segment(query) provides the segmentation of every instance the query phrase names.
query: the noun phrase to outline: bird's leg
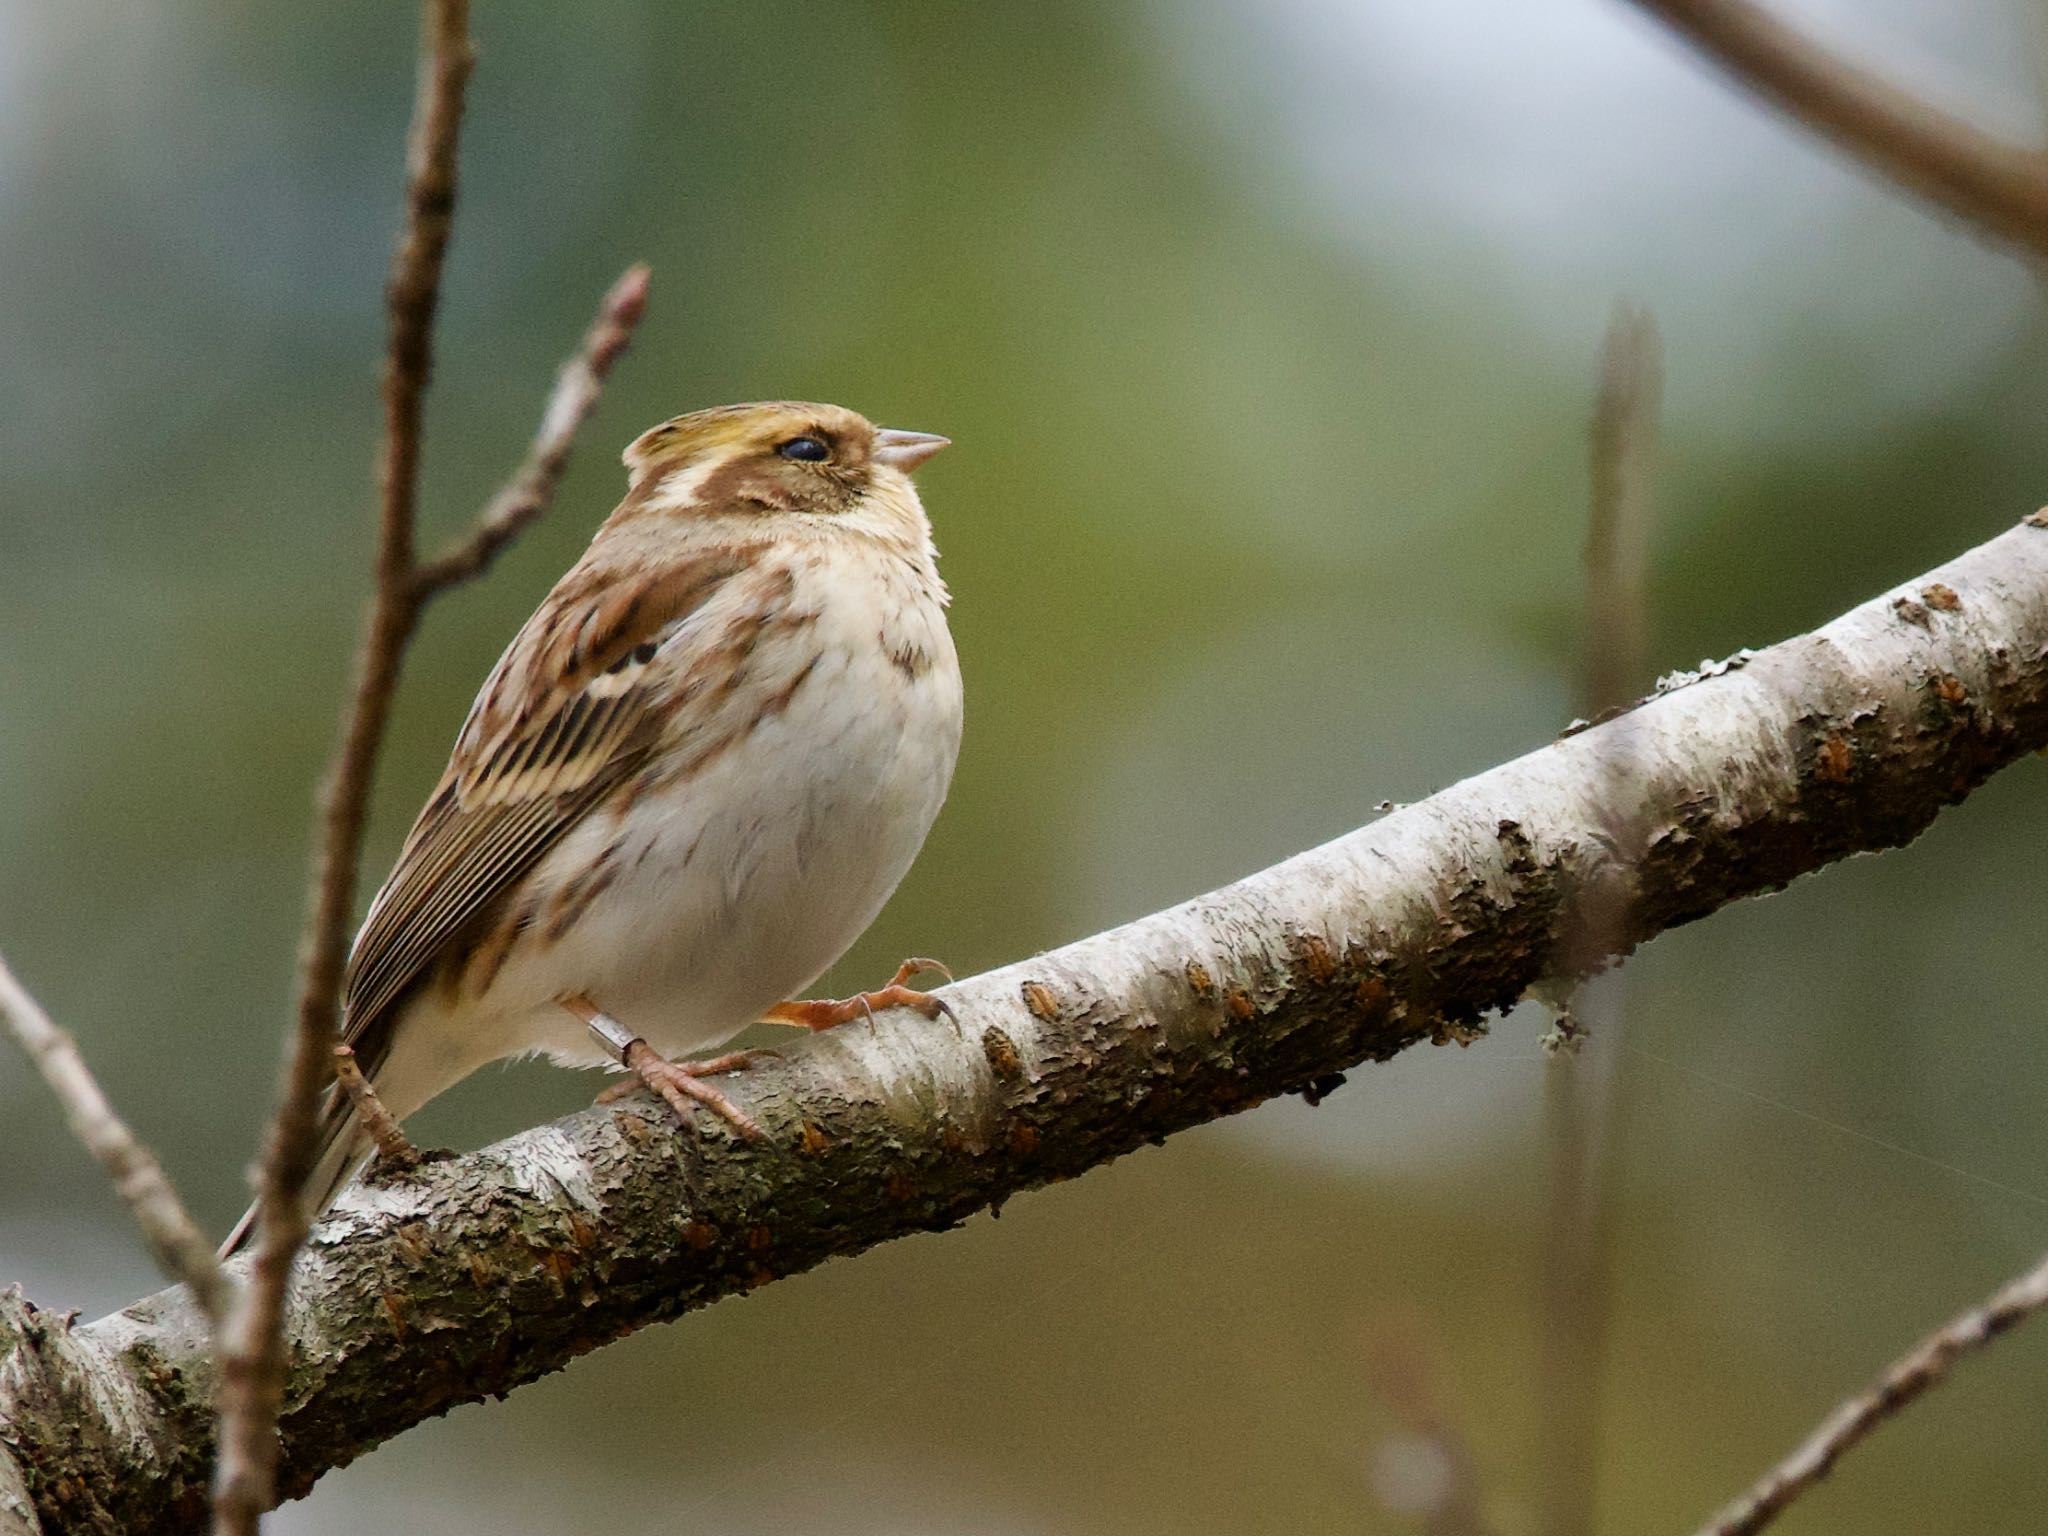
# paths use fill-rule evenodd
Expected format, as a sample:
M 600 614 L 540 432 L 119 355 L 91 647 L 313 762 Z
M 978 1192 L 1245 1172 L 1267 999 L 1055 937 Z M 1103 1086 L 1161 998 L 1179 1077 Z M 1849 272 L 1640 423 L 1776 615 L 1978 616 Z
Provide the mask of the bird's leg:
M 934 994 L 913 989 L 906 984 L 922 971 L 935 972 L 949 982 L 954 979 L 948 967 L 931 959 L 913 958 L 905 960 L 887 985 L 875 991 L 858 993 L 844 999 L 788 1001 L 777 1004 L 762 1016 L 764 1021 L 821 1031 L 860 1017 L 872 1021 L 875 1010 L 906 1006 L 934 1020 L 942 1015 L 958 1020 L 949 1004 Z
M 759 1141 L 765 1138 L 760 1126 L 725 1094 L 701 1079 L 739 1070 L 772 1052 L 738 1051 L 701 1061 L 671 1062 L 601 1009 L 584 993 L 558 998 L 559 1004 L 584 1022 L 596 1039 L 643 1085 L 657 1092 L 687 1125 L 692 1120 L 692 1104 L 704 1106 L 724 1119 L 743 1139 Z M 609 1102 L 636 1085 L 619 1084 L 599 1095 L 599 1103 Z

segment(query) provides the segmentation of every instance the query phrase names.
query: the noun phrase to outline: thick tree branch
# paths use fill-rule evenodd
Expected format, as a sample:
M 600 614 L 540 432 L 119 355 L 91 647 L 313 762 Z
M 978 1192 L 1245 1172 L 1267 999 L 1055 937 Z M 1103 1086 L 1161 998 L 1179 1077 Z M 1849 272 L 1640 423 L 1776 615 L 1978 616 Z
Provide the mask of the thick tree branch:
M 1989 1344 L 1995 1338 L 2048 1306 L 2048 1258 L 2043 1258 L 2033 1269 L 2009 1283 L 1981 1305 L 1962 1314 L 1928 1336 L 1888 1368 L 1870 1388 L 1842 1402 L 1794 1452 L 1700 1530 L 1697 1536 L 1752 1536 L 1774 1522 L 1790 1503 L 1829 1473 L 1839 1458 L 1884 1422 L 1945 1378 L 1958 1359 Z
M 1966 221 L 1982 233 L 2037 260 L 2048 258 L 2048 153 L 2002 141 L 1868 71 L 1832 55 L 1749 0 L 1633 0 L 1637 6 L 1667 24 L 1750 89 L 1904 187 Z
M 16 1461 L 4 1446 L 0 1444 L 0 1536 L 42 1536 L 41 1524 L 36 1515 L 26 1482 Z M 0 1352 L 13 1347 L 13 1337 L 0 1326 Z
M 730 1089 L 770 1133 L 764 1144 L 736 1145 L 715 1125 L 679 1135 L 667 1108 L 640 1098 L 589 1110 L 472 1155 L 348 1193 L 314 1234 L 293 1279 L 280 1491 L 300 1495 L 324 1472 L 449 1406 L 505 1392 L 627 1332 L 902 1234 L 953 1226 L 975 1211 L 1282 1092 L 1330 1089 L 1338 1072 L 1420 1042 L 1457 1040 L 1553 970 L 1567 924 L 1588 890 L 1620 888 L 1613 952 L 1856 853 L 1903 845 L 1997 768 L 2048 743 L 2048 517 L 2039 518 L 1814 633 L 1678 680 L 1651 700 L 1236 884 L 1163 913 L 946 989 L 962 1026 L 898 1013 L 799 1043 L 779 1062 L 732 1079 Z M 201 1318 L 179 1290 L 32 1348 L 19 1345 L 0 1377 L 0 1443 L 14 1450 L 49 1530 L 172 1531 L 167 1511 L 205 1487 L 213 1365 Z M 95 1429 L 118 1410 L 119 1436 Z

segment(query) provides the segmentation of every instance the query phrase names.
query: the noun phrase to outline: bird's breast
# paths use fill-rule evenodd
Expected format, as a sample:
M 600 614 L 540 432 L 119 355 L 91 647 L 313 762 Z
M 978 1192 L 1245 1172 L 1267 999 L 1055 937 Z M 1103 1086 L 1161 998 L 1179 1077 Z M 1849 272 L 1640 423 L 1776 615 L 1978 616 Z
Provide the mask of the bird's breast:
M 688 731 L 670 740 L 631 792 L 578 826 L 536 870 L 539 885 L 572 890 L 562 909 L 568 919 L 529 928 L 497 986 L 515 1008 L 582 990 L 665 1052 L 702 1050 L 808 986 L 859 938 L 907 872 L 943 802 L 957 756 L 962 714 L 959 666 L 937 595 L 903 574 L 829 570 L 802 573 L 739 664 L 707 686 L 725 696 Z

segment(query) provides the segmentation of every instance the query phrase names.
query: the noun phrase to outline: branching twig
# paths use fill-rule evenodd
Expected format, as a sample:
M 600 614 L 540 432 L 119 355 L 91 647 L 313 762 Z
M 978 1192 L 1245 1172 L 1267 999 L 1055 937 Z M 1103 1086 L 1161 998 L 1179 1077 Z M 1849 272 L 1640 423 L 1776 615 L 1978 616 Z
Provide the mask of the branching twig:
M 154 1154 L 132 1132 L 105 1097 L 69 1034 L 56 1025 L 0 960 L 0 1017 L 63 1105 L 71 1130 L 107 1173 L 138 1224 L 160 1268 L 170 1279 L 186 1284 L 209 1323 L 217 1328 L 233 1300 L 233 1287 L 212 1248 L 190 1216 Z
M 1621 975 L 1609 975 L 1576 990 L 1558 1032 L 1570 1031 L 1570 1049 L 1557 1051 L 1546 1072 L 1545 1133 L 1550 1155 L 1548 1205 L 1543 1231 L 1541 1349 L 1538 1394 L 1544 1446 L 1543 1527 L 1550 1536 L 1581 1536 L 1592 1528 L 1597 1494 L 1598 1396 L 1604 1360 L 1612 1215 L 1612 1138 L 1617 1067 L 1624 1024 Z M 1590 719 L 1618 706 L 1643 685 L 1647 654 L 1647 567 L 1653 464 L 1662 396 L 1662 356 L 1657 327 L 1647 311 L 1619 306 L 1608 330 L 1591 429 L 1590 517 L 1586 550 L 1586 619 L 1579 708 Z M 1567 974 L 1580 974 L 1613 951 L 1624 917 L 1616 881 L 1588 889 L 1567 938 Z M 1629 764 L 1624 750 L 1613 757 L 1599 793 L 1618 799 Z M 1622 825 L 1604 828 L 1618 859 L 1632 856 Z M 1630 721 L 1617 720 L 1625 749 Z
M 376 588 L 341 746 L 323 792 L 311 901 L 302 948 L 296 1022 L 283 1086 L 259 1167 L 255 1246 L 246 1296 L 232 1317 L 221 1350 L 221 1429 L 215 1500 L 216 1530 L 224 1536 L 253 1536 L 261 1512 L 274 1505 L 275 1427 L 284 1383 L 282 1317 L 291 1264 L 309 1225 L 302 1198 L 317 1148 L 319 1094 L 327 1078 L 369 790 L 403 653 L 420 611 L 412 576 L 421 404 L 431 366 L 431 329 L 455 199 L 457 145 L 464 92 L 472 63 L 467 0 L 422 0 L 422 56 L 410 143 L 406 225 L 394 255 L 387 293 L 389 332 L 383 387 L 385 422 L 379 474 L 381 508 L 375 562 Z
M 503 548 L 539 516 L 553 496 L 567 464 L 576 432 L 594 407 L 611 368 L 626 347 L 645 309 L 651 272 L 643 264 L 629 268 L 607 294 L 579 352 L 562 368 L 527 456 L 506 486 L 494 497 L 466 538 L 417 570 L 414 582 L 422 597 L 482 574 Z
M 1793 1500 L 1829 1473 L 1838 1459 L 1884 1422 L 1947 1377 L 1955 1362 L 2048 1306 L 2048 1256 L 2031 1270 L 2004 1287 L 1983 1304 L 1961 1315 L 1927 1337 L 1897 1361 L 1867 1390 L 1842 1402 L 1800 1447 L 1700 1530 L 1699 1536 L 1751 1536 L 1773 1522 Z
M 2035 259 L 2048 259 L 2048 153 L 2003 141 L 1866 70 L 1832 55 L 1749 0 L 1634 0 L 1638 6 L 1682 34 L 1742 83 L 1897 183 L 1949 211 L 1995 241 L 2013 246 Z
M 358 1119 L 376 1147 L 376 1163 L 379 1168 L 395 1172 L 409 1171 L 420 1165 L 421 1155 L 385 1106 L 357 1062 L 352 1048 L 345 1044 L 334 1047 L 334 1067 L 336 1080 L 353 1105 Z
M 318 1100 L 329 1069 L 369 792 L 403 656 L 425 603 L 444 589 L 481 574 L 496 554 L 543 511 L 560 480 L 574 438 L 644 310 L 649 273 L 636 265 L 609 292 L 592 329 L 559 378 L 528 457 L 464 543 L 430 563 L 414 559 L 422 400 L 432 368 L 432 329 L 457 189 L 457 149 L 466 83 L 472 66 L 467 0 L 424 0 L 422 60 L 410 142 L 406 216 L 387 287 L 388 326 L 375 591 L 340 747 L 322 795 L 319 840 L 303 946 L 296 1020 L 284 1085 L 259 1168 L 256 1237 L 247 1298 L 232 1317 L 222 1353 L 222 1426 L 216 1525 L 221 1532 L 251 1533 L 258 1513 L 274 1503 L 275 1432 L 284 1376 L 282 1315 L 292 1261 L 308 1230 L 302 1198 L 317 1146 Z

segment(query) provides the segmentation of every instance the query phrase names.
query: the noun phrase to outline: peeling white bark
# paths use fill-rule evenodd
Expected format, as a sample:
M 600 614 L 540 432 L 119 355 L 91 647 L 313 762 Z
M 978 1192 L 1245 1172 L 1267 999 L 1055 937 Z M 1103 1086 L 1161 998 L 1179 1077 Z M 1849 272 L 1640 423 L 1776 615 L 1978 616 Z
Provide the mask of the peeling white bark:
M 1218 892 L 946 990 L 960 1025 L 899 1013 L 789 1046 L 782 1060 L 729 1079 L 728 1089 L 770 1132 L 765 1145 L 736 1145 L 717 1127 L 678 1137 L 664 1107 L 637 1100 L 591 1110 L 345 1200 L 314 1235 L 293 1284 L 281 1486 L 289 1495 L 386 1437 L 460 1402 L 511 1389 L 622 1333 L 900 1234 L 952 1225 L 982 1207 L 1281 1092 L 1319 1089 L 1355 1063 L 1463 1034 L 1543 981 L 1595 968 L 1659 932 L 1858 852 L 1900 845 L 2001 765 L 2048 744 L 2048 524 L 2023 526 L 1809 635 L 1676 680 L 1651 700 Z M 85 1349 L 31 1355 L 36 1370 L 86 1380 L 21 1392 L 21 1345 L 0 1369 L 0 1455 L 15 1450 L 48 1530 L 176 1530 L 164 1511 L 205 1486 L 210 1366 L 203 1323 L 180 1292 L 166 1292 L 72 1334 Z M 88 1403 L 104 1429 L 52 1415 L 57 1402 Z M 58 1484 L 92 1493 L 66 1504 L 49 1491 Z
M 12 1456 L 0 1449 L 0 1536 L 41 1536 L 41 1527 L 28 1494 L 26 1482 Z

